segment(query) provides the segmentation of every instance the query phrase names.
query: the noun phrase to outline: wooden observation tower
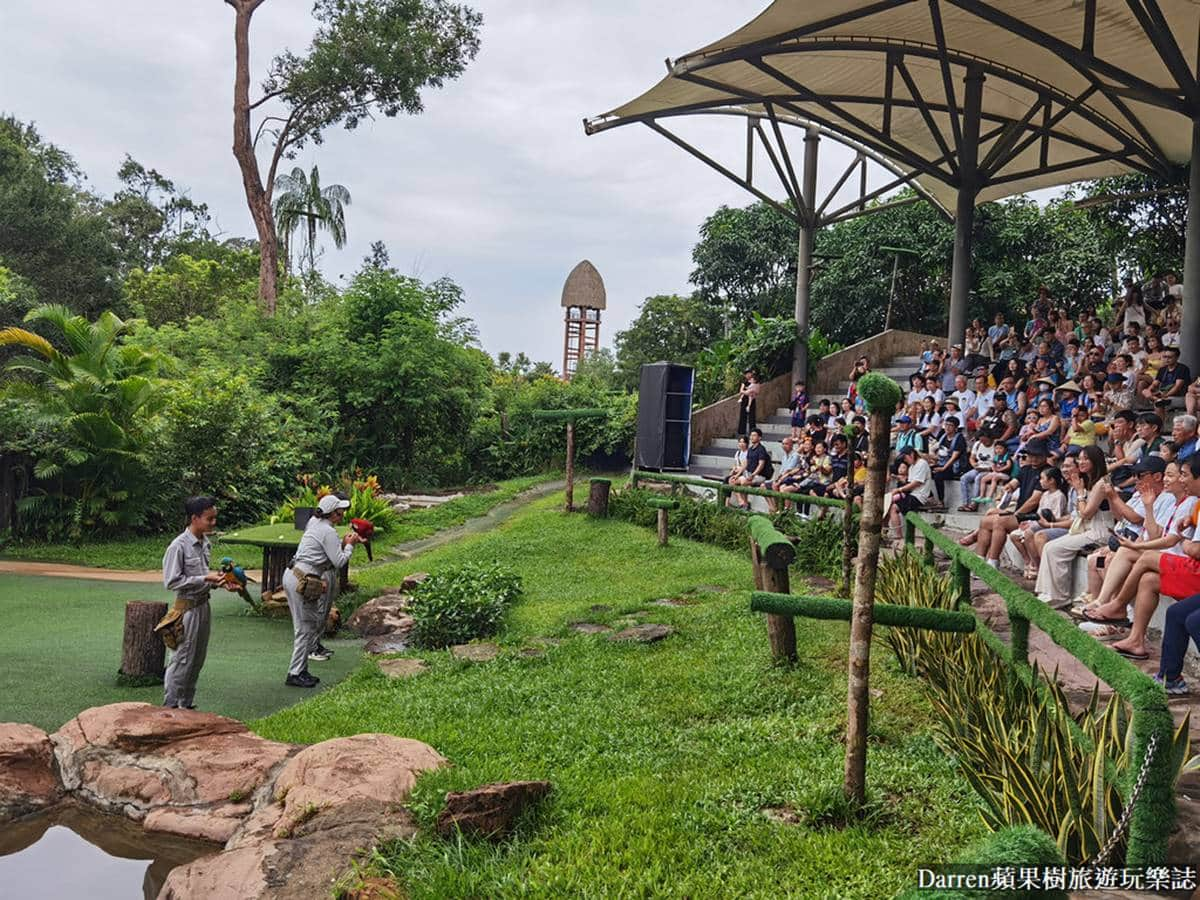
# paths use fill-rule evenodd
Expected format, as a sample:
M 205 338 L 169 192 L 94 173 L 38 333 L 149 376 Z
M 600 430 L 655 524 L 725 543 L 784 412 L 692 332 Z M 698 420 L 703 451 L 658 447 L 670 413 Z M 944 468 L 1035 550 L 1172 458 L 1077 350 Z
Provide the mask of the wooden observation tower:
M 601 276 L 591 262 L 584 259 L 571 271 L 564 285 L 561 304 L 565 311 L 564 353 L 562 374 L 567 381 L 573 376 L 580 360 L 598 351 L 601 313 L 606 307 L 606 293 Z

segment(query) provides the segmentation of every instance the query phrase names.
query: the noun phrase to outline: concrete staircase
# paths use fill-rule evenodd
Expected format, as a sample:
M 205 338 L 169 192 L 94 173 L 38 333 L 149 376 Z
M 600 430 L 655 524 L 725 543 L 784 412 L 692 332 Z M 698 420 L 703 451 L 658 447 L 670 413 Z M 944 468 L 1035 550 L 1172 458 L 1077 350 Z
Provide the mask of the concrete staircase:
M 720 479 L 729 471 L 737 445 L 736 434 L 714 439 L 705 446 L 692 453 L 688 474 L 693 476 Z M 781 440 L 791 433 L 790 420 L 790 410 L 784 407 L 770 411 L 761 409 L 758 427 L 762 430 L 764 444 L 776 465 L 783 455 Z M 893 377 L 907 393 L 908 377 L 919 368 L 919 356 L 898 356 L 885 361 L 882 367 L 876 366 L 874 370 Z M 844 380 L 839 385 L 839 393 L 810 396 L 810 409 L 814 410 L 821 399 L 826 399 L 840 403 L 850 387 L 850 381 Z M 761 415 L 765 412 L 770 412 L 766 417 Z

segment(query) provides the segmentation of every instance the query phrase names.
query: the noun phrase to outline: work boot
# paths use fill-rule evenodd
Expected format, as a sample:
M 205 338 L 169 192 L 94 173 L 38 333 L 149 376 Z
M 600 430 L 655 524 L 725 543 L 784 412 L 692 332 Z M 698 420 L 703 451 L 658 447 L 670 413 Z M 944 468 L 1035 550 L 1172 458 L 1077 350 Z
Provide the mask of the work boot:
M 312 675 L 308 671 L 304 671 L 296 675 L 289 674 L 285 681 L 285 685 L 306 688 L 310 688 L 314 687 L 319 683 L 320 679 Z

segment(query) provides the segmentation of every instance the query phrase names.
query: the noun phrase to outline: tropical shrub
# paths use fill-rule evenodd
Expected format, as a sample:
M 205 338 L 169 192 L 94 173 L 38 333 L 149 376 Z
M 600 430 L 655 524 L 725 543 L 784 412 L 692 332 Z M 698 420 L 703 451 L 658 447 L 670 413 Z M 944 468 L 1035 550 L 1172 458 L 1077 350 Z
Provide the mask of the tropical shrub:
M 360 469 L 353 477 L 344 474 L 338 481 L 338 487 L 328 484 L 320 484 L 316 475 L 302 474 L 296 477 L 301 486 L 300 491 L 288 498 L 271 517 L 272 521 L 291 520 L 296 508 L 315 507 L 320 499 L 328 494 L 340 491 L 348 497 L 351 506 L 346 510 L 345 519 L 359 518 L 369 520 L 379 532 L 386 532 L 395 528 L 399 522 L 399 516 L 389 503 L 379 496 L 382 492 L 377 476 L 371 475 L 364 478 Z
M 1111 836 L 1124 808 L 1121 789 L 1130 783 L 1132 758 L 1132 723 L 1129 705 L 1115 693 L 1101 706 L 1097 687 L 1086 707 L 1072 715 L 1069 700 L 1055 678 L 1033 668 L 1028 678 L 1018 674 L 987 645 L 980 633 L 961 635 L 909 629 L 888 629 L 887 639 L 904 670 L 922 677 L 939 722 L 938 741 L 951 753 L 983 802 L 981 814 L 987 826 L 996 831 L 1011 825 L 1031 824 L 1053 836 L 1060 851 L 1074 865 L 1090 859 Z M 952 580 L 927 569 L 911 551 L 880 564 L 876 598 L 888 603 L 937 608 L 954 608 Z M 1200 768 L 1200 759 L 1189 760 L 1189 721 L 1186 715 L 1167 749 L 1178 773 Z
M 255 522 L 268 515 L 288 489 L 293 473 L 311 457 L 314 439 L 311 427 L 283 410 L 274 396 L 257 390 L 246 375 L 208 368 L 196 371 L 186 380 L 169 381 L 164 388 L 164 408 L 155 420 L 147 451 L 147 480 L 152 489 L 152 506 L 159 524 L 175 525 L 181 514 L 183 500 L 190 495 L 211 495 L 217 499 L 221 521 L 226 525 Z
M 412 639 L 417 646 L 433 649 L 466 642 L 495 634 L 499 629 L 506 611 L 521 595 L 520 577 L 496 562 L 490 563 L 472 563 L 434 573 L 417 588 L 406 612 L 413 618 Z
M 168 362 L 164 356 L 122 343 L 128 326 L 112 312 L 105 312 L 93 323 L 62 306 L 43 305 L 27 313 L 25 321 L 49 326 L 57 345 L 34 331 L 16 327 L 0 329 L 0 347 L 16 347 L 26 352 L 9 359 L 6 370 L 16 376 L 6 380 L 5 395 L 25 405 L 24 414 L 35 431 L 55 437 L 39 446 L 34 465 L 36 490 L 21 501 L 22 530 L 36 526 L 39 537 L 77 537 L 90 530 L 136 525 L 146 520 L 146 450 L 149 422 L 165 401 L 162 376 Z
M 745 552 L 748 546 L 748 534 L 745 514 L 689 495 L 678 495 L 679 508 L 671 511 L 667 525 L 671 534 L 721 547 L 737 552 Z M 801 573 L 838 577 L 841 563 L 841 522 L 832 516 L 821 519 L 803 519 L 790 512 L 781 512 L 770 517 L 777 529 L 788 536 L 796 537 L 797 555 L 793 565 Z M 610 515 L 645 527 L 656 526 L 657 510 L 646 502 L 652 497 L 662 497 L 660 493 L 639 488 L 624 488 L 610 493 Z

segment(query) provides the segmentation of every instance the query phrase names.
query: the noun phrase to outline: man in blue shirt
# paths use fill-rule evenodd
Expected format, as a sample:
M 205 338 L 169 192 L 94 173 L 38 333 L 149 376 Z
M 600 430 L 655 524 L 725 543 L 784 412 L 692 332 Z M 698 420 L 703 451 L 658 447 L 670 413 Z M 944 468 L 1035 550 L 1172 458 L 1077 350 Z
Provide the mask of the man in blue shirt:
M 1172 424 L 1172 439 L 1176 446 L 1176 459 L 1180 464 L 1196 453 L 1197 447 L 1197 418 L 1187 414 L 1177 415 Z
M 994 350 L 998 349 L 1000 344 L 1009 334 L 1010 330 L 1009 326 L 1005 323 L 1003 313 L 997 313 L 994 320 L 994 324 L 988 329 L 988 337 L 992 344 Z

